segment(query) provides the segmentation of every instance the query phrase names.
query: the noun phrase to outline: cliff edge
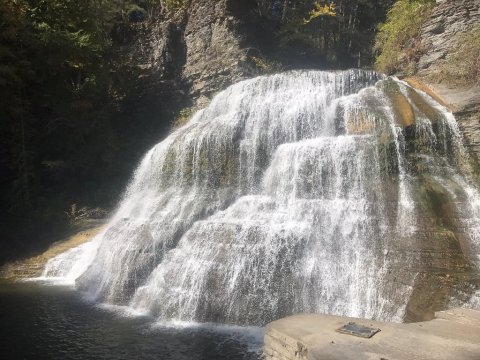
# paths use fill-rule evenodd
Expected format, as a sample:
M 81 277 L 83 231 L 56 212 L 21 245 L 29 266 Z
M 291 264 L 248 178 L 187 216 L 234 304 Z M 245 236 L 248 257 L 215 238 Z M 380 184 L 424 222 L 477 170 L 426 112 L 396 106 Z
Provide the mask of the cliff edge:
M 412 79 L 407 79 L 411 84 L 427 92 L 450 109 L 455 115 L 472 159 L 474 170 L 478 178 L 480 171 L 480 85 L 459 85 L 447 80 L 441 81 L 437 75 L 448 60 L 456 51 L 462 35 L 480 24 L 480 0 L 438 0 L 428 19 L 424 24 L 421 31 L 421 43 L 425 50 L 417 62 L 417 75 Z

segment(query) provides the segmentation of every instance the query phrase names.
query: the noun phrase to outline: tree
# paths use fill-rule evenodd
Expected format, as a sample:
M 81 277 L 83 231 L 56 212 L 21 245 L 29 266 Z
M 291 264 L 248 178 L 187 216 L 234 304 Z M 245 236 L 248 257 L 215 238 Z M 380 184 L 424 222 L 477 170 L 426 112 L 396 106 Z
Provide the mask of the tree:
M 314 5 L 314 9 L 313 9 L 309 12 L 308 17 L 304 20 L 304 24 L 308 24 L 309 23 L 313 20 L 320 17 L 327 16 L 332 16 L 332 17 L 336 16 L 335 7 L 335 3 L 323 3 L 317 2 L 312 5 Z
M 267 21 L 273 22 L 274 32 L 276 36 L 276 57 L 281 58 L 305 59 L 301 66 L 339 66 L 344 67 L 361 66 L 371 64 L 373 60 L 373 54 L 372 50 L 377 24 L 385 19 L 386 12 L 393 0 L 281 0 L 258 0 L 258 13 Z
M 56 228 L 60 228 L 64 210 L 80 197 L 80 202 L 95 199 L 96 205 L 108 196 L 91 177 L 92 172 L 103 178 L 111 176 L 114 158 L 120 142 L 118 129 L 122 127 L 117 119 L 118 95 L 122 90 L 119 86 L 124 67 L 128 66 L 128 59 L 120 56 L 115 41 L 122 41 L 119 29 L 133 26 L 129 17 L 133 8 L 142 2 L 138 0 L 0 0 L 0 138 L 2 142 L 0 161 L 2 167 L 0 208 L 1 214 L 2 242 L 8 238 L 7 230 L 12 229 L 15 238 L 22 237 L 21 231 L 41 227 L 49 228 L 54 221 Z M 134 71 L 124 72 L 134 77 Z

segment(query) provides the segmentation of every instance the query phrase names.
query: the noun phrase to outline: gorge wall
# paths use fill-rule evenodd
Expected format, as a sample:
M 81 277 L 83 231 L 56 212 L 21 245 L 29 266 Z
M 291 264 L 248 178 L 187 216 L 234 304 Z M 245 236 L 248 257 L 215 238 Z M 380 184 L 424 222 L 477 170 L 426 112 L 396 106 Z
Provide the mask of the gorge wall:
M 468 30 L 473 26 L 480 22 L 480 1 L 476 0 L 436 0 L 437 5 L 434 8 L 429 18 L 422 28 L 421 35 L 423 44 L 428 49 L 420 58 L 418 62 L 418 66 L 420 74 L 426 74 L 437 68 L 446 57 L 456 49 L 459 34 Z
M 136 40 L 130 54 L 133 63 L 137 64 L 143 71 L 138 83 L 144 93 L 150 92 L 153 88 L 161 86 L 170 91 L 177 104 L 173 111 L 194 105 L 202 106 L 206 104 L 212 95 L 232 84 L 255 74 L 256 70 L 247 56 L 256 45 L 254 40 L 247 36 L 247 26 L 252 5 L 250 0 L 239 5 L 236 1 L 226 0 L 217 1 L 207 0 L 190 1 L 185 8 L 169 14 L 160 14 L 137 26 Z
M 460 86 L 446 82 L 439 83 L 435 78 L 435 73 L 440 71 L 447 58 L 457 50 L 459 36 L 480 23 L 480 0 L 436 0 L 437 4 L 421 30 L 421 42 L 426 50 L 419 59 L 417 65 L 418 72 L 417 76 L 431 88 L 454 113 L 464 136 L 465 143 L 470 152 L 477 177 L 480 171 L 480 86 Z
M 256 0 L 238 2 L 230 0 L 215 1 L 211 0 L 189 1 L 185 8 L 169 14 L 160 14 L 139 25 L 139 32 L 134 46 L 129 50 L 133 63 L 137 64 L 144 72 L 139 79 L 138 86 L 140 93 L 151 93 L 159 94 L 151 89 L 161 87 L 172 97 L 174 106 L 169 110 L 173 118 L 180 109 L 192 106 L 196 108 L 204 107 L 215 93 L 238 81 L 262 73 L 252 60 L 252 56 L 264 56 L 260 38 L 274 35 L 264 33 L 266 28 L 261 26 L 261 22 L 266 20 L 258 17 Z M 480 155 L 480 133 L 479 116 L 480 92 L 478 87 L 460 88 L 445 83 L 439 84 L 428 77 L 440 69 L 445 60 L 456 48 L 458 36 L 480 22 L 480 0 L 437 0 L 437 4 L 421 30 L 421 42 L 424 49 L 417 63 L 418 77 L 433 88 L 447 106 L 457 115 L 468 146 L 477 162 Z
M 262 47 L 271 35 L 268 31 L 273 26 L 263 26 L 256 7 L 258 2 L 254 0 L 188 0 L 186 7 L 170 13 L 160 10 L 140 22 L 131 22 L 128 35 L 118 50 L 128 59 L 133 70 L 130 75 L 124 75 L 124 82 L 128 92 L 117 95 L 121 109 L 117 111 L 124 120 L 120 124 L 113 122 L 113 126 L 121 129 L 123 135 L 114 144 L 115 150 L 111 152 L 116 157 L 107 164 L 116 171 L 104 174 L 105 180 L 98 181 L 107 189 L 114 189 L 110 197 L 116 199 L 126 182 L 135 163 L 147 149 L 168 133 L 172 123 L 182 109 L 204 107 L 216 93 L 243 79 L 252 77 L 262 72 L 251 58 L 261 57 L 268 61 L 272 60 Z M 429 49 L 419 60 L 420 77 L 427 83 L 426 75 L 436 66 L 455 48 L 455 35 L 479 22 L 479 0 L 456 0 L 452 1 L 439 1 L 429 21 L 425 24 L 422 36 Z M 480 130 L 478 108 L 480 91 L 473 89 L 450 89 L 443 84 L 435 84 L 435 90 L 455 112 L 478 174 L 480 147 Z M 100 188 L 97 183 L 87 188 L 82 182 L 84 193 L 89 194 L 92 188 Z M 102 143 L 88 138 L 83 146 L 87 149 L 93 148 L 91 142 Z M 92 164 L 85 164 L 85 177 L 92 173 Z M 85 151 L 79 151 L 81 159 L 85 158 Z M 54 199 L 58 197 L 58 191 L 52 191 Z M 315 28 L 316 33 L 329 28 Z M 59 174 L 59 184 L 64 185 L 64 181 Z M 72 171 L 74 177 L 78 177 L 79 171 Z M 305 44 L 301 43 L 302 50 L 307 51 Z M 69 204 L 57 206 L 64 209 L 74 201 Z M 98 169 L 103 170 L 106 166 L 98 165 Z M 51 183 L 52 175 L 45 178 Z M 90 155 L 92 159 L 103 157 Z M 450 277 L 447 282 L 454 284 Z

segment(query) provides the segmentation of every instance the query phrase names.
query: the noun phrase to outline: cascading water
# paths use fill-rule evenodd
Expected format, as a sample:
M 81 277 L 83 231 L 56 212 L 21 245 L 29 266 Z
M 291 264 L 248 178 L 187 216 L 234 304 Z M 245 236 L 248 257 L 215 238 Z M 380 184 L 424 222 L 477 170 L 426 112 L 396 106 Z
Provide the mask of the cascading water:
M 479 194 L 469 183 L 459 133 L 452 115 L 425 94 L 416 92 L 405 83 L 367 71 L 352 70 L 343 72 L 298 71 L 247 80 L 232 86 L 215 97 L 207 108 L 197 113 L 187 125 L 177 130 L 147 153 L 139 166 L 119 208 L 104 232 L 88 243 L 58 256 L 47 263 L 43 276 L 70 280 L 97 301 L 128 306 L 137 312 L 151 314 L 160 320 L 205 321 L 259 325 L 291 313 L 316 312 L 401 321 L 418 279 L 418 266 L 426 260 L 419 253 L 404 250 L 419 247 L 419 227 L 428 226 L 447 231 L 454 230 L 435 210 L 422 205 L 431 201 L 458 205 L 449 212 L 463 215 L 465 232 L 462 245 L 465 255 L 462 264 L 476 264 L 479 251 Z M 418 219 L 428 211 L 427 220 Z

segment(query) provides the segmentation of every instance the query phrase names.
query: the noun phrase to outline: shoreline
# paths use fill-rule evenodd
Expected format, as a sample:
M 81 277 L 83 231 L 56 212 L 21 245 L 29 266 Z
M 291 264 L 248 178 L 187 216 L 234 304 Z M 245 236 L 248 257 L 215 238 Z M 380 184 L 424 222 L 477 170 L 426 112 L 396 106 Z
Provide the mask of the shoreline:
M 91 240 L 96 235 L 102 231 L 105 227 L 107 222 L 106 220 L 91 220 L 80 225 L 78 229 L 73 229 L 71 235 L 55 242 L 45 251 L 37 255 L 20 260 L 6 263 L 0 267 L 0 280 L 3 282 L 15 282 L 21 280 L 40 276 L 42 274 L 45 264 L 52 258 L 70 249 L 78 246 Z

